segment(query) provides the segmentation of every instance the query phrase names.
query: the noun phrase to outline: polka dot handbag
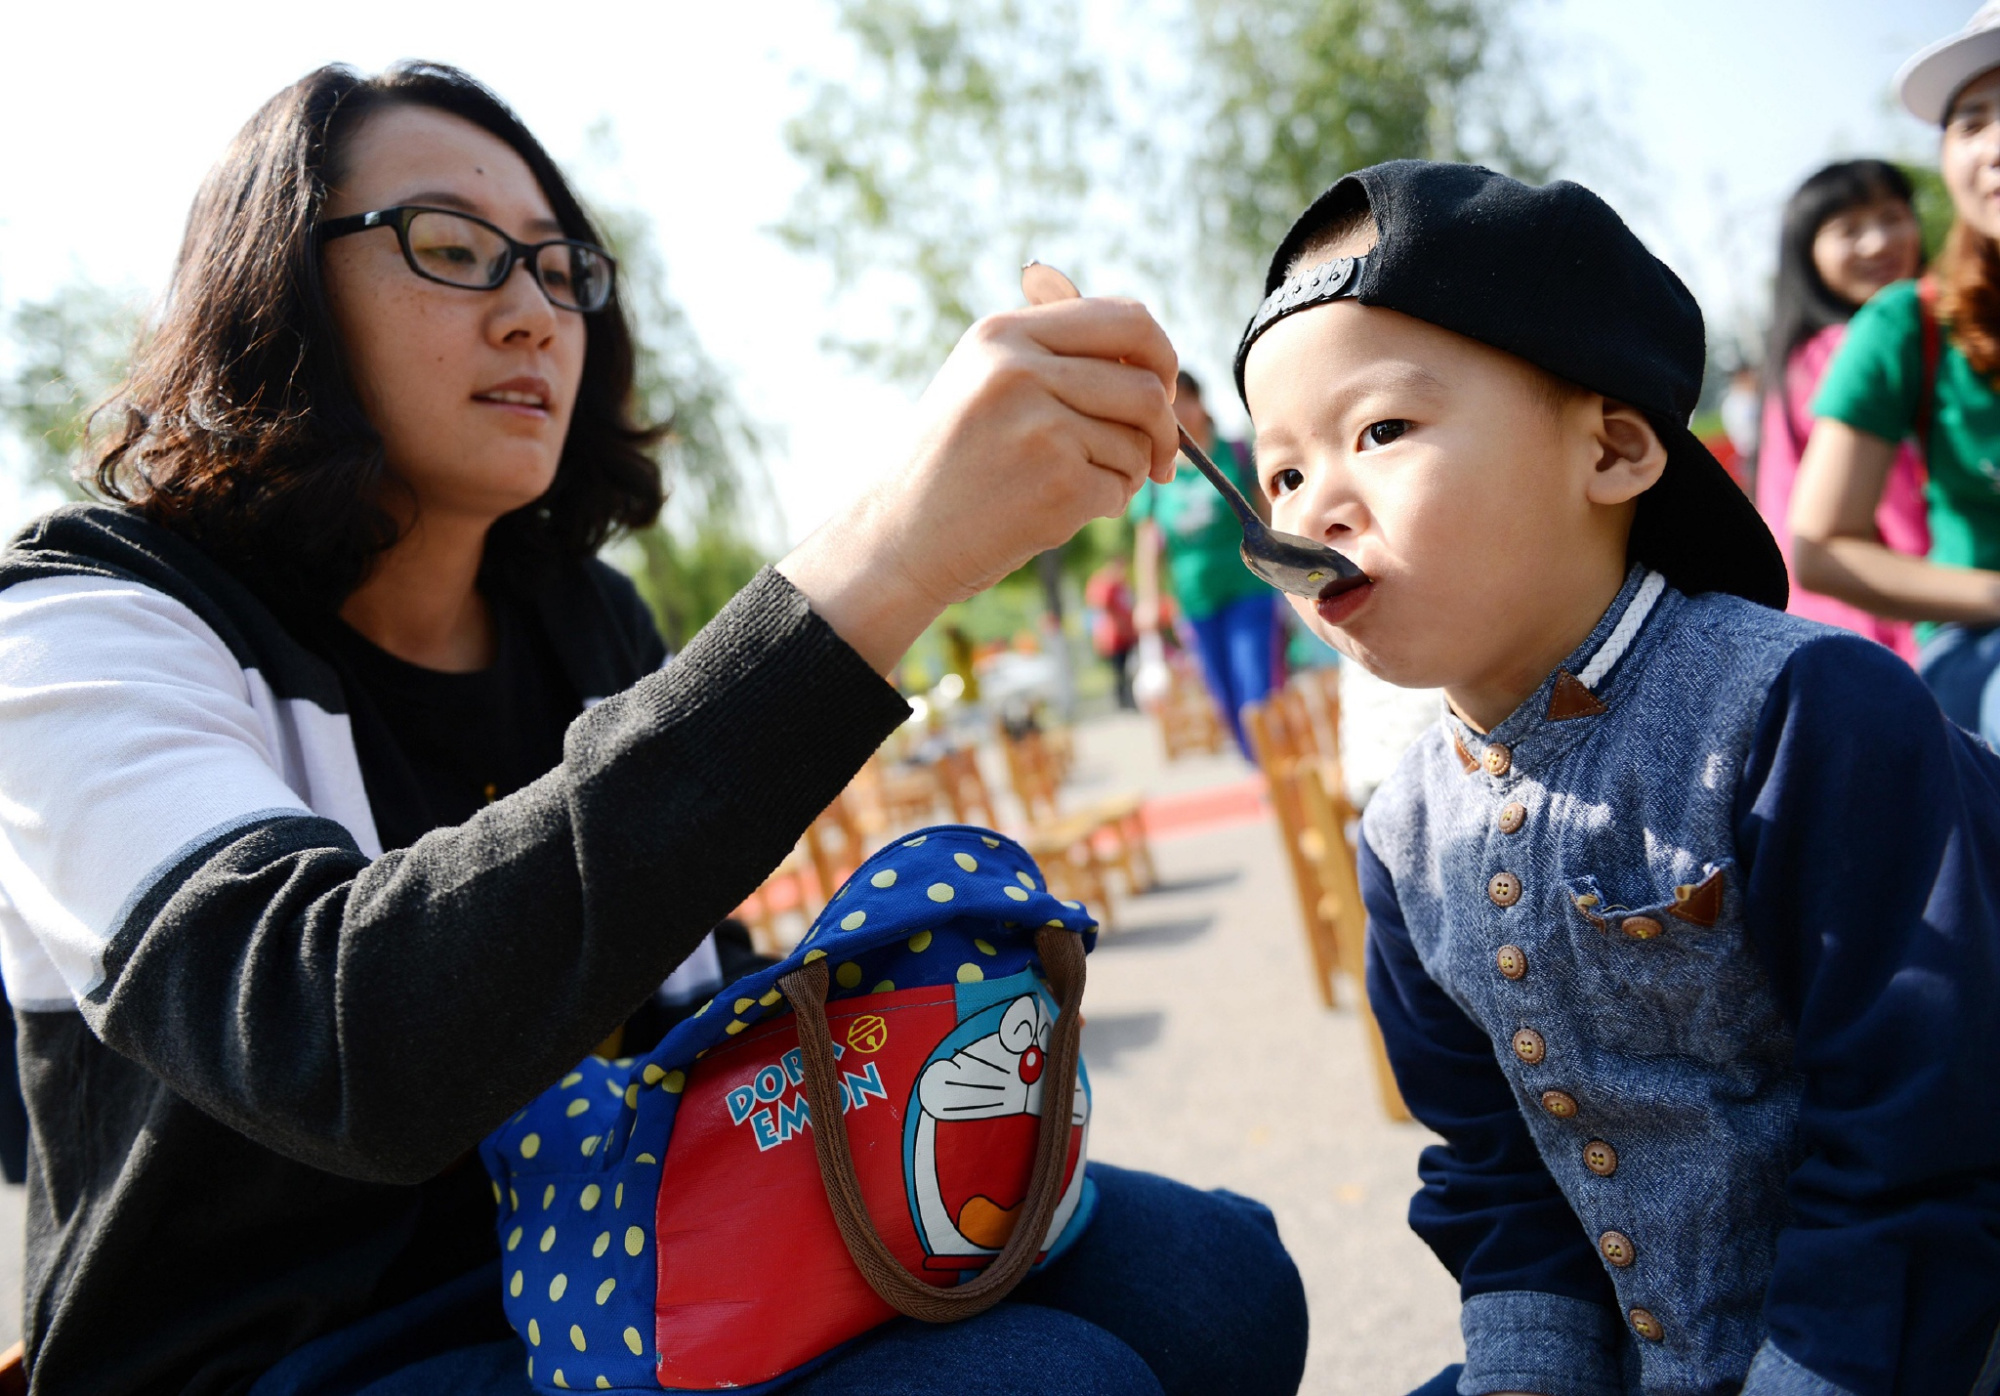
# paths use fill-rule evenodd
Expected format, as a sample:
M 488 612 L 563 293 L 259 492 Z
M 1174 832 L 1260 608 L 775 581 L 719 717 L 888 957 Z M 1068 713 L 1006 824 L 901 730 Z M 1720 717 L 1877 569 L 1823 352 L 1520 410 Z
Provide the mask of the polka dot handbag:
M 529 1378 L 538 1390 L 754 1390 L 810 1367 L 899 1312 L 938 1322 L 971 1315 L 999 1301 L 1030 1269 L 1067 1247 L 1090 1220 L 1095 1191 L 1083 1168 L 1091 1095 L 1078 1048 L 1085 959 L 1096 925 L 1080 904 L 1056 900 L 1021 847 L 989 830 L 936 827 L 893 842 L 863 863 L 784 962 L 730 985 L 641 1059 L 588 1059 L 481 1145 L 498 1197 L 506 1314 L 526 1345 Z

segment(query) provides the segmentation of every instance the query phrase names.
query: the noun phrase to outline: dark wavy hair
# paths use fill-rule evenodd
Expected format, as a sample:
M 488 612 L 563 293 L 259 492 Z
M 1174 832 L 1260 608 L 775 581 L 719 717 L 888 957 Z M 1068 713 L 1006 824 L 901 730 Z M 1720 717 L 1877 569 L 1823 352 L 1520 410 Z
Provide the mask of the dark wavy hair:
M 1858 308 L 1828 287 L 1813 262 L 1812 246 L 1822 226 L 1842 212 L 1889 198 L 1913 205 L 1915 193 L 1907 176 L 1896 166 L 1873 158 L 1832 163 L 1811 174 L 1790 197 L 1783 211 L 1771 323 L 1763 367 L 1765 391 L 1783 397 L 1787 362 L 1800 345 L 1828 326 L 1847 322 Z
M 162 312 L 107 410 L 111 420 L 91 477 L 99 492 L 194 541 L 268 597 L 317 609 L 336 609 L 398 537 L 396 522 L 376 501 L 388 478 L 381 438 L 360 406 L 325 291 L 315 226 L 340 171 L 344 142 L 369 113 L 402 103 L 431 107 L 465 119 L 509 145 L 531 169 L 566 236 L 601 243 L 586 213 L 544 148 L 499 97 L 449 65 L 407 61 L 371 78 L 338 64 L 317 69 L 271 98 L 242 129 L 197 193 Z M 498 520 L 488 536 L 483 576 L 534 577 L 553 563 L 592 554 L 618 531 L 651 524 L 664 501 L 660 468 L 649 451 L 664 430 L 634 420 L 634 338 L 615 294 L 609 307 L 589 316 L 581 384 L 554 482 L 541 499 Z

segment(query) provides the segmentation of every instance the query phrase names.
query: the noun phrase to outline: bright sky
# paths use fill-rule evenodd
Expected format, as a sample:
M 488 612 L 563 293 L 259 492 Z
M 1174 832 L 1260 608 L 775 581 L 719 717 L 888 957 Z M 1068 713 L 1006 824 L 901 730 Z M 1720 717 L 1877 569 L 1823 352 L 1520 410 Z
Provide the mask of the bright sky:
M 151 296 L 163 286 L 195 184 L 261 100 L 314 65 L 335 59 L 371 69 L 410 55 L 459 63 L 509 99 L 560 160 L 577 165 L 592 123 L 609 117 L 623 157 L 614 171 L 585 171 L 591 193 L 645 208 L 655 220 L 675 291 L 754 415 L 779 430 L 769 464 L 783 517 L 768 524 L 772 543 L 802 537 L 890 463 L 913 418 L 909 394 L 859 375 L 819 347 L 835 322 L 823 269 L 789 255 L 761 230 L 783 214 L 799 174 L 782 147 L 780 125 L 804 100 L 795 75 L 845 63 L 827 5 L 794 0 L 728 5 L 602 0 L 550 10 L 501 0 L 470 8 L 347 0 L 333 7 L 195 0 L 166 4 L 68 2 L 13 7 L 0 72 L 0 305 L 42 296 L 76 274 Z M 1700 295 L 1717 330 L 1751 312 L 1768 271 L 1777 208 L 1796 179 L 1827 158 L 1859 152 L 1931 156 L 1933 135 L 1889 105 L 1888 79 L 1907 52 L 1962 25 L 1973 0 L 1531 0 L 1532 22 L 1564 56 L 1559 85 L 1594 92 L 1636 159 L 1608 169 L 1607 194 Z M 10 531 L 40 506 L 0 477 L 0 528 Z M 1184 345 L 1192 360 L 1216 365 L 1230 345 Z

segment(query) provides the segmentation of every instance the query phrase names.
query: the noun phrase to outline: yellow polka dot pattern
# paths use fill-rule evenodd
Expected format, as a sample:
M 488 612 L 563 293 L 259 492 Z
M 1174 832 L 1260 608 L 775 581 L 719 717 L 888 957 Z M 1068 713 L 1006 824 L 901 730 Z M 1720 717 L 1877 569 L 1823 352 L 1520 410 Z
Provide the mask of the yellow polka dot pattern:
M 532 1350 L 531 1375 L 545 1337 L 591 1359 L 541 1377 L 543 1388 L 645 1389 L 654 1380 L 645 1299 L 655 1281 L 650 1219 L 668 1121 L 695 1065 L 712 1050 L 722 1060 L 727 1042 L 790 1008 L 771 977 L 748 980 L 700 1006 L 703 1022 L 677 1068 L 662 1060 L 588 1058 L 545 1097 L 514 1117 L 496 1140 L 504 1155 L 494 1197 L 513 1199 L 499 1226 L 510 1268 L 505 1282 L 509 1316 Z M 1080 903 L 1062 903 L 1078 916 L 1050 915 L 1053 904 L 1035 869 L 1005 839 L 956 830 L 909 837 L 892 851 L 898 866 L 871 865 L 839 891 L 844 901 L 811 927 L 792 964 L 825 958 L 832 982 L 848 993 L 896 994 L 899 985 L 933 985 L 948 968 L 954 983 L 975 986 L 1018 972 L 1031 925 L 1089 926 Z M 542 1213 L 530 1218 L 506 1184 L 508 1167 Z M 637 1182 L 633 1210 L 624 1209 L 627 1181 Z M 633 1139 L 659 1129 L 637 1153 Z M 937 948 L 946 958 L 913 959 Z M 591 1159 L 604 1170 L 590 1180 Z

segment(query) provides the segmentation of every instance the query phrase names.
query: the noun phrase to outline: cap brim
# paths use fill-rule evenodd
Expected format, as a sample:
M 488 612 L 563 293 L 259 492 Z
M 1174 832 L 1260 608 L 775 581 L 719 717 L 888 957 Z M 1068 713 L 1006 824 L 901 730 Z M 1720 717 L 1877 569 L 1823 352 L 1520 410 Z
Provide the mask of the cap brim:
M 1640 498 L 1628 548 L 1632 557 L 1661 572 L 1683 594 L 1722 591 L 1783 611 L 1789 598 L 1789 579 L 1779 546 L 1753 503 L 1706 447 L 1685 426 L 1656 424 L 1669 456 L 1660 480 Z
M 1951 101 L 1970 80 L 2000 65 L 2000 26 L 1959 33 L 1926 47 L 1907 61 L 1896 74 L 1895 84 L 1902 103 L 1913 115 L 1932 125 L 1943 125 Z

